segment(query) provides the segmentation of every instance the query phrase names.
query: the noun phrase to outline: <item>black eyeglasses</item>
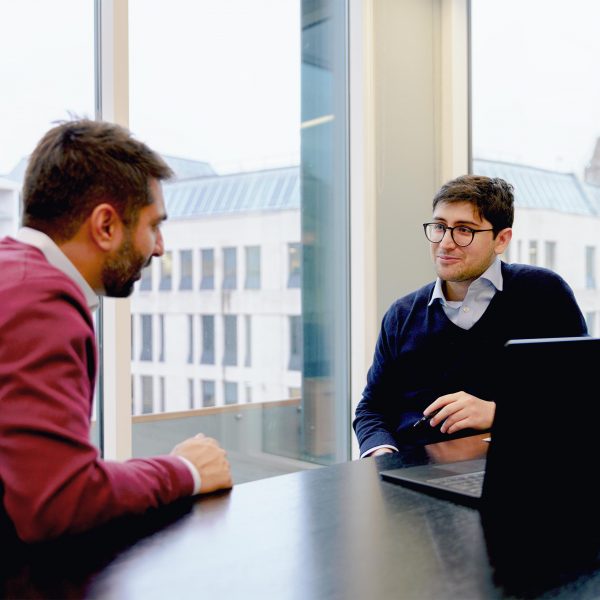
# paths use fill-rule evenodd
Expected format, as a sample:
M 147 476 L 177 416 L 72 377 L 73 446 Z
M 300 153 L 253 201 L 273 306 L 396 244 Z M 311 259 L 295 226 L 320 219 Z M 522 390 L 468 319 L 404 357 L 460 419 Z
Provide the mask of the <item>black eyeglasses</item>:
M 449 227 L 442 223 L 432 222 L 434 223 L 424 223 L 423 226 L 425 235 L 430 242 L 435 243 L 440 243 L 442 240 L 447 230 L 449 230 L 453 241 L 458 246 L 465 247 L 471 244 L 476 233 L 488 231 L 494 231 L 494 229 L 486 229 L 478 230 L 465 226 L 461 226 Z

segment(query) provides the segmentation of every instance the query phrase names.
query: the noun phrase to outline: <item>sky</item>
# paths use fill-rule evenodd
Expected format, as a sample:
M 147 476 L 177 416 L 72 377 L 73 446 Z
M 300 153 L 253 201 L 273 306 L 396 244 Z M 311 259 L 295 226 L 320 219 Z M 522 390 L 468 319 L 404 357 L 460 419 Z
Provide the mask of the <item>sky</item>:
M 300 1 L 294 0 L 130 0 L 130 129 L 159 152 L 209 162 L 220 172 L 244 170 L 299 162 L 300 88 Z M 581 175 L 600 133 L 600 79 L 597 66 L 600 55 L 600 0 L 472 0 L 473 130 L 474 157 L 521 163 Z M 0 0 L 0 173 L 8 173 L 21 158 L 28 155 L 41 135 L 58 119 L 67 119 L 70 113 L 93 117 L 93 0 Z

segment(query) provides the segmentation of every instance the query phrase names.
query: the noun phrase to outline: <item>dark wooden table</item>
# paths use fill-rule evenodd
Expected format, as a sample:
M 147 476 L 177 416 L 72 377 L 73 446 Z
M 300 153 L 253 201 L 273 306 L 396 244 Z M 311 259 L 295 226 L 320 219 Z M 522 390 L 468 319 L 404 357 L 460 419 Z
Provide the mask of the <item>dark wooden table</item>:
M 138 519 L 123 520 L 87 535 L 37 547 L 20 547 L 3 554 L 2 598 L 44 598 L 177 599 L 181 598 L 309 600 L 314 599 L 461 599 L 521 597 L 600 598 L 600 571 L 589 565 L 556 581 L 556 572 L 548 573 L 550 583 L 528 581 L 528 577 L 502 579 L 492 563 L 479 511 L 382 481 L 378 472 L 386 468 L 483 456 L 488 448 L 481 435 L 421 448 L 405 448 L 401 453 L 285 475 L 236 486 L 232 491 L 173 506 Z

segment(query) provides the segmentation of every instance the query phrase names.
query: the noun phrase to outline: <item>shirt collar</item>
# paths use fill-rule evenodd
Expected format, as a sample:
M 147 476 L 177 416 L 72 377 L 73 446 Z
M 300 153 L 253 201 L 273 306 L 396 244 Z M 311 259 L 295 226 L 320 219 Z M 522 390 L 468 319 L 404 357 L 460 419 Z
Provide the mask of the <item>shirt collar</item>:
M 482 279 L 489 281 L 498 291 L 502 291 L 503 287 L 503 282 L 501 266 L 501 261 L 497 256 L 490 266 L 471 285 Z M 444 295 L 442 286 L 443 282 L 439 277 L 436 280 L 433 292 L 430 300 L 427 306 L 431 306 L 436 299 L 440 301 L 442 305 L 446 305 L 447 301 Z
M 39 230 L 27 227 L 24 227 L 20 229 L 15 237 L 18 241 L 36 247 L 42 252 L 49 263 L 61 271 L 74 281 L 81 290 L 85 297 L 88 308 L 92 311 L 96 310 L 99 304 L 99 299 L 97 295 L 78 270 L 51 238 Z

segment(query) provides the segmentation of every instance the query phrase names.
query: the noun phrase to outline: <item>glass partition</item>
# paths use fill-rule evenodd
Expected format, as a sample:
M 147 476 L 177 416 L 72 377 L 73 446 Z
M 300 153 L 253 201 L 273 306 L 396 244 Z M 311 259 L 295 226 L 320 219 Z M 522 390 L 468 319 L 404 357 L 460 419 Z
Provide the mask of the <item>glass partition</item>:
M 348 223 L 346 135 L 346 14 L 344 2 L 301 2 L 297 0 L 216 0 L 184 1 L 130 0 L 130 129 L 162 154 L 176 175 L 163 186 L 169 218 L 163 228 L 166 250 L 164 259 L 155 261 L 136 287 L 132 300 L 133 454 L 139 457 L 169 451 L 180 439 L 201 431 L 218 439 L 228 451 L 236 483 L 349 458 L 348 337 Z

